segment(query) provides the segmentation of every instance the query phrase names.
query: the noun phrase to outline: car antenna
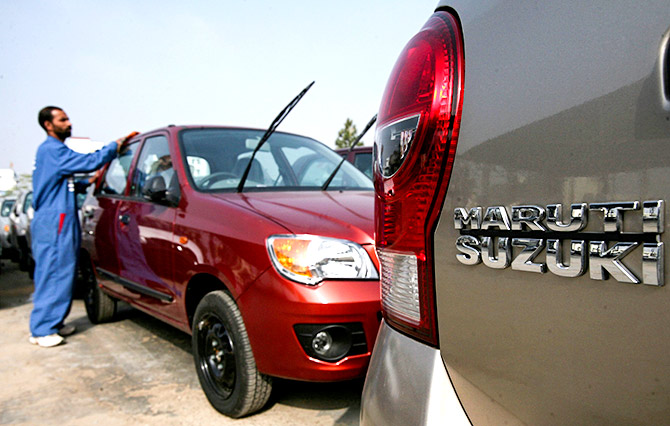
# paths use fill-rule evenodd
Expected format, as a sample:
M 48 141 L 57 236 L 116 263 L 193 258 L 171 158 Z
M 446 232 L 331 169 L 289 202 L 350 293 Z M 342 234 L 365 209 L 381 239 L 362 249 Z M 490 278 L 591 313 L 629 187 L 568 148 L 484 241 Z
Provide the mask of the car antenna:
M 344 155 L 339 163 L 322 186 L 320 190 L 326 190 L 340 168 L 342 164 L 347 160 L 348 154 L 352 152 L 354 148 L 359 142 L 362 138 L 377 120 L 377 115 L 375 114 L 367 124 L 363 131 L 357 137 L 350 147 L 345 156 Z
M 249 173 L 251 166 L 256 154 L 261 147 L 274 132 L 279 125 L 283 120 L 291 111 L 313 85 L 315 82 L 313 81 L 299 93 L 278 115 L 273 121 L 259 141 L 251 155 L 251 156 L 242 176 L 237 188 L 237 193 L 242 192 L 244 185 Z

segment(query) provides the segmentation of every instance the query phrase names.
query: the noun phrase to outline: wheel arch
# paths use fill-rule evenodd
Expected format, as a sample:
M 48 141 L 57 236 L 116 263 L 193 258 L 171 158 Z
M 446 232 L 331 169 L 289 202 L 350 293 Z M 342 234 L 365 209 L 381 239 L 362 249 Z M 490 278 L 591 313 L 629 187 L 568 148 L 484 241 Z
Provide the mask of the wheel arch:
M 220 290 L 224 291 L 232 297 L 234 301 L 236 299 L 227 285 L 217 277 L 208 273 L 198 273 L 190 279 L 186 289 L 185 300 L 185 307 L 189 325 L 192 329 L 193 320 L 197 306 L 204 296 L 211 292 Z

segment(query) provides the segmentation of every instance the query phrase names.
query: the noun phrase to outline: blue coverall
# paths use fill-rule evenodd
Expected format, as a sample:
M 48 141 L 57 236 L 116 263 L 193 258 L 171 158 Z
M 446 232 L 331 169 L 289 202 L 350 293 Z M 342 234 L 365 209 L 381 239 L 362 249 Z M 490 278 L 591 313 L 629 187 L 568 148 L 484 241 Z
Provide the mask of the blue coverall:
M 99 168 L 116 157 L 117 143 L 111 143 L 91 154 L 80 154 L 68 148 L 64 143 L 50 136 L 38 147 L 33 176 L 33 200 L 34 216 L 31 222 L 32 251 L 35 262 L 33 308 L 30 320 L 30 329 L 33 337 L 47 336 L 58 332 L 70 310 L 79 249 L 81 242 L 81 235 L 76 203 L 75 184 L 72 174 L 80 172 L 89 172 Z

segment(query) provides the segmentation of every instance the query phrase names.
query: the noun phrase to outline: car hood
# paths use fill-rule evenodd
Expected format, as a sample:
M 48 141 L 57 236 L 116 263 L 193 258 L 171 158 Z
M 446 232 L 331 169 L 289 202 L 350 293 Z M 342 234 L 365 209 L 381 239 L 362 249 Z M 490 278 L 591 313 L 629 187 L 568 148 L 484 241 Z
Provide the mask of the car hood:
M 215 196 L 253 211 L 280 224 L 295 234 L 310 234 L 345 239 L 362 244 L 374 244 L 374 193 L 370 191 L 301 191 L 299 192 L 250 192 L 238 194 L 216 194 Z

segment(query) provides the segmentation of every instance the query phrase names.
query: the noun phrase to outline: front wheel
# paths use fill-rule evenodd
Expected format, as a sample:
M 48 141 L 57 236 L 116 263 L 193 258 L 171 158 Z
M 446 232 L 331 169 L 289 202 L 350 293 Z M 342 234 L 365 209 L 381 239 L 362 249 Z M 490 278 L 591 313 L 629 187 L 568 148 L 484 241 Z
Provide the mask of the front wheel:
M 198 304 L 194 317 L 192 343 L 197 374 L 202 387 L 209 401 L 216 410 L 230 417 L 239 418 L 261 409 L 269 399 L 272 386 L 271 378 L 258 372 L 247 334 L 241 314 L 234 300 L 226 293 L 222 291 L 208 293 Z

